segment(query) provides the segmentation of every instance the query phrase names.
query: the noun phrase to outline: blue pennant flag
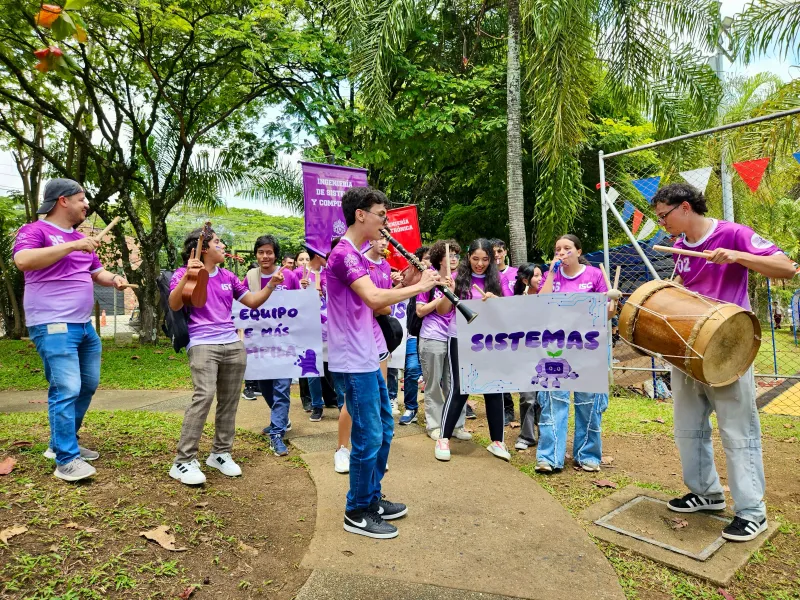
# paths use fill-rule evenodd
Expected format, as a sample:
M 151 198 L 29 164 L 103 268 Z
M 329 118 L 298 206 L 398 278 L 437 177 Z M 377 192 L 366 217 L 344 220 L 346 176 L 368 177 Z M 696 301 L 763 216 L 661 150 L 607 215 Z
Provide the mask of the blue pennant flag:
M 631 181 L 632 183 L 648 202 L 650 202 L 658 189 L 661 177 L 656 175 L 655 177 L 645 178 Z
M 793 156 L 799 164 L 800 162 L 800 152 L 797 152 L 793 154 Z
M 634 206 L 628 201 L 625 201 L 622 212 L 622 216 L 623 220 L 627 222 L 633 214 L 635 210 Z
M 647 241 L 646 244 L 651 247 L 656 245 L 660 243 L 666 236 L 667 238 L 667 233 L 663 230 L 659 229 L 656 233 L 654 237 Z

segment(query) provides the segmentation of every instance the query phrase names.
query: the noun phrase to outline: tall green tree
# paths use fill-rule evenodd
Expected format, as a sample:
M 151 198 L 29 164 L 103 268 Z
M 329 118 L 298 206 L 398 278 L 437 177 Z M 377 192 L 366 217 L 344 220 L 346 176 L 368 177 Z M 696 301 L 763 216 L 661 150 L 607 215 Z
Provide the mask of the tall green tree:
M 520 36 L 520 0 L 508 0 L 507 81 L 507 196 L 512 264 L 519 265 L 527 261 L 527 241 L 525 227 L 522 153 L 521 59 Z

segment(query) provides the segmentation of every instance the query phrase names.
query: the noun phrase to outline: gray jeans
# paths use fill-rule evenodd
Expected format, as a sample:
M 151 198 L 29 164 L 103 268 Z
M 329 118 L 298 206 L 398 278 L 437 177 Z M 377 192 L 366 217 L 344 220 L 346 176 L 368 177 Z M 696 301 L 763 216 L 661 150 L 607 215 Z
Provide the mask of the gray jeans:
M 537 401 L 537 392 L 520 392 L 519 397 L 521 427 L 519 437 L 531 444 L 536 444 L 539 438 L 538 433 L 538 426 L 541 409 Z
M 444 418 L 443 411 L 445 402 L 442 381 L 449 382 L 449 376 L 447 354 L 448 345 L 446 341 L 435 340 L 427 338 L 419 338 L 419 354 L 425 386 L 424 398 L 426 429 L 430 431 L 441 428 Z M 465 410 L 463 410 L 458 420 L 456 428 L 464 427 L 465 417 Z
M 764 503 L 765 483 L 762 455 L 760 422 L 755 401 L 755 385 L 752 368 L 738 380 L 725 387 L 710 387 L 695 380 L 676 369 L 672 368 L 672 388 L 674 400 L 674 435 L 681 459 L 684 482 L 692 493 L 714 500 L 724 499 L 723 489 L 716 470 L 711 437 L 710 413 L 716 412 L 719 432 L 726 457 L 728 480 L 736 516 L 752 521 L 760 521 L 766 517 L 766 508 Z

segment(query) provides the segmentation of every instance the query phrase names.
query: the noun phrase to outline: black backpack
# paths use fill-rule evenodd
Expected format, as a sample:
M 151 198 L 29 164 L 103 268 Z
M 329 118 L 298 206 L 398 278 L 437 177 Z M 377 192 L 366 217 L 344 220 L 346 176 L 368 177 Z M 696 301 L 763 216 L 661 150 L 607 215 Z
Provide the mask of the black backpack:
M 418 337 L 420 333 L 423 319 L 416 314 L 416 295 L 408 301 L 406 309 L 407 327 L 406 327 L 409 337 Z M 429 293 L 428 301 L 431 302 L 433 295 L 433 289 Z
M 169 305 L 170 286 L 170 282 L 173 276 L 173 271 L 167 270 L 162 270 L 156 282 L 159 291 L 161 308 L 164 315 L 164 320 L 162 324 L 162 330 L 166 336 L 170 338 L 175 352 L 178 353 L 189 344 L 188 320 L 188 311 L 185 307 L 177 311 L 172 310 Z

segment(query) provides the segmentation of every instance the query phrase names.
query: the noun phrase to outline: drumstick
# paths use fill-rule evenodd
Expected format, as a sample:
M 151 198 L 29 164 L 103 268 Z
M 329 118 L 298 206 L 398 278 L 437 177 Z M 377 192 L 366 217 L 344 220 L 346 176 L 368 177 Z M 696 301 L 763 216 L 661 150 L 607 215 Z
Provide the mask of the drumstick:
M 450 260 L 450 250 L 449 243 L 446 243 L 446 275 L 448 278 L 451 277 Z
M 610 280 L 607 274 L 603 262 L 599 266 L 603 274 L 608 290 L 606 293 L 607 297 L 614 302 L 620 298 L 621 294 L 616 288 L 612 288 Z
M 121 285 L 120 285 L 118 289 L 137 289 L 139 288 L 138 284 L 134 284 L 126 283 Z
M 609 290 L 613 289 L 611 282 L 608 276 L 603 263 L 600 263 L 599 267 L 602 272 L 604 278 L 608 289 Z
M 616 270 L 614 284 L 614 289 L 618 289 L 618 287 L 621 271 L 621 266 L 617 264 Z
M 658 245 L 654 245 L 652 249 L 662 252 L 694 257 L 703 258 L 708 258 L 711 253 L 707 251 L 703 252 L 700 252 L 689 250 Z
M 473 284 L 473 287 L 481 293 L 482 297 L 486 297 L 486 294 L 477 284 Z
M 95 241 L 102 242 L 102 238 L 122 219 L 118 216 L 110 222 L 102 232 L 94 237 Z

